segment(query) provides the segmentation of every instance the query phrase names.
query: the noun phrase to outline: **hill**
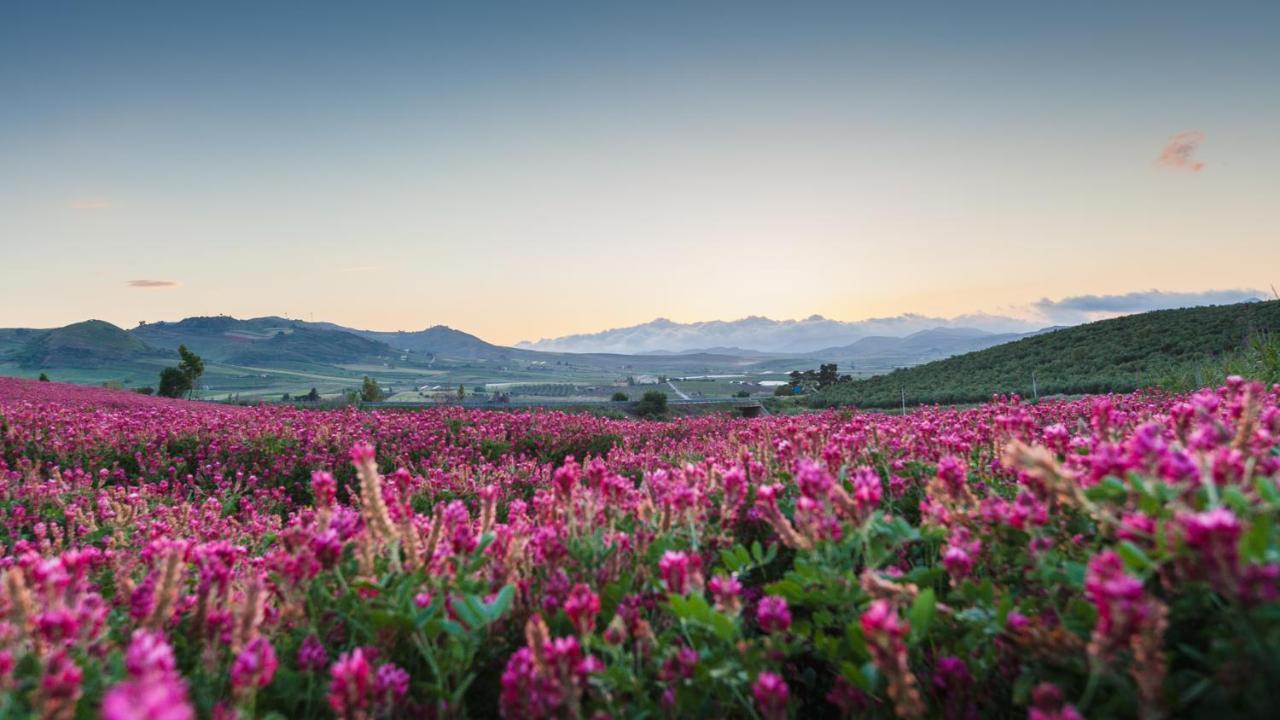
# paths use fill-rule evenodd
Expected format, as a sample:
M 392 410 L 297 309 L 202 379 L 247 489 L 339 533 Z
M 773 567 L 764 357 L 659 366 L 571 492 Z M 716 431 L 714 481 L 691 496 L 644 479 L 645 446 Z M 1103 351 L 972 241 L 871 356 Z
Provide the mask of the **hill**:
M 170 355 L 114 325 L 100 320 L 89 320 L 50 330 L 26 331 L 23 343 L 9 350 L 5 357 L 26 368 L 96 368 L 148 359 L 162 358 Z M 22 331 L 9 331 L 12 337 L 22 337 Z
M 1154 311 L 1050 331 L 982 350 L 827 388 L 810 400 L 816 406 L 898 407 L 905 391 L 907 404 L 981 402 L 998 393 L 1019 393 L 1030 398 L 1033 391 L 1033 376 L 1039 395 L 1130 391 L 1155 384 L 1164 372 L 1240 350 L 1255 334 L 1280 332 L 1280 300 L 1216 306 Z
M 828 348 L 807 354 L 815 359 L 838 362 L 842 368 L 857 371 L 882 370 L 910 366 L 982 349 L 1014 341 L 1034 333 L 990 333 L 980 329 L 939 327 L 913 333 L 904 337 L 874 336 L 865 337 L 845 346 Z
M 506 361 L 516 358 L 536 355 L 529 351 L 513 349 L 492 344 L 468 333 L 442 325 L 436 325 L 420 331 L 406 332 L 371 331 L 334 327 L 380 343 L 385 343 L 396 350 L 408 351 L 421 356 L 436 356 L 458 359 L 478 359 Z
M 158 347 L 175 350 L 181 343 L 209 361 L 244 365 L 294 363 L 346 363 L 393 355 L 394 351 L 387 345 L 342 329 L 328 329 L 301 322 L 271 316 L 242 320 L 227 316 L 189 317 L 178 322 L 163 322 L 141 325 L 130 331 L 132 335 Z

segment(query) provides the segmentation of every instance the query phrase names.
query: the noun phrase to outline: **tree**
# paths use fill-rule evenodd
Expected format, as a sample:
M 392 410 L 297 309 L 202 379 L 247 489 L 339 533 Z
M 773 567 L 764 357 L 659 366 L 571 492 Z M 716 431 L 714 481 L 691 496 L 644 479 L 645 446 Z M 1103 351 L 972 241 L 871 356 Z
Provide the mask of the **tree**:
M 42 372 L 39 376 L 38 380 L 41 382 L 49 382 L 50 380 L 47 374 Z
M 314 387 L 310 389 L 310 392 L 303 396 L 302 399 L 308 402 L 315 402 L 319 400 L 320 396 L 316 388 Z
M 174 398 L 179 398 L 186 394 L 191 388 L 190 381 L 185 373 L 177 367 L 166 367 L 161 372 L 157 394 L 163 397 Z
M 657 419 L 663 417 L 667 414 L 668 407 L 666 394 L 658 391 L 647 391 L 636 405 L 636 414 L 643 418 Z
M 363 379 L 360 395 L 361 400 L 367 402 L 376 402 L 382 400 L 384 395 L 376 380 L 366 375 Z
M 186 377 L 188 381 L 188 393 L 193 392 L 198 380 L 203 374 L 205 367 L 202 358 L 189 350 L 184 345 L 180 345 L 178 349 L 180 360 L 178 368 Z
M 466 393 L 464 386 L 460 383 L 457 390 L 457 398 L 459 402 L 465 401 Z
M 624 402 L 629 400 L 629 396 L 623 392 L 619 391 L 612 394 L 611 401 L 618 402 Z

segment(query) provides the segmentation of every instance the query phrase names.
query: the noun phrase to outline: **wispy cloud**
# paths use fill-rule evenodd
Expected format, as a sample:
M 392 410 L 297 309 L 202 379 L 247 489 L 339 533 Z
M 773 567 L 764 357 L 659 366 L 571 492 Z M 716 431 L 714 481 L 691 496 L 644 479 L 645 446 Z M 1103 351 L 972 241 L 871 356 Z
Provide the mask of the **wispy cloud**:
M 83 198 L 72 201 L 71 208 L 78 211 L 87 211 L 102 210 L 111 208 L 113 204 L 110 200 L 103 198 Z
M 1204 133 L 1197 131 L 1188 131 L 1172 136 L 1158 156 L 1157 163 L 1168 168 L 1193 172 L 1200 172 L 1204 167 L 1204 163 L 1194 158 L 1196 151 L 1205 137 Z
M 167 280 L 145 279 L 136 279 L 127 281 L 127 287 L 138 288 L 171 288 L 176 287 L 180 284 L 175 281 Z
M 1196 292 L 1168 292 L 1152 289 L 1121 294 L 1107 295 L 1082 295 L 1063 298 L 1059 300 L 1042 299 L 1032 304 L 1031 308 L 1034 313 L 1056 324 L 1073 324 L 1122 315 L 1161 309 L 1238 303 L 1263 298 L 1268 293 L 1252 289 L 1227 289 Z

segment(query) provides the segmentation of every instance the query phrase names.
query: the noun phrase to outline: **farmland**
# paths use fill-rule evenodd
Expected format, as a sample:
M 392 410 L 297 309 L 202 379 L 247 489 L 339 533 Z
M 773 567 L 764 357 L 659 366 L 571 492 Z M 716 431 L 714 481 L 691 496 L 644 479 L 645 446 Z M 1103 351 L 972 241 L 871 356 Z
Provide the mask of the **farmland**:
M 1280 679 L 1280 487 L 1280 390 L 1234 378 L 1221 387 L 1186 395 L 1128 394 L 1026 404 L 1011 396 L 969 409 L 927 408 L 903 415 L 830 412 L 747 420 L 721 415 L 649 423 L 551 412 L 495 412 L 448 407 L 411 412 L 225 406 L 60 384 L 0 378 L 0 532 L 4 580 L 0 596 L 0 716 L 135 717 L 684 717 L 1081 717 L 1266 714 Z

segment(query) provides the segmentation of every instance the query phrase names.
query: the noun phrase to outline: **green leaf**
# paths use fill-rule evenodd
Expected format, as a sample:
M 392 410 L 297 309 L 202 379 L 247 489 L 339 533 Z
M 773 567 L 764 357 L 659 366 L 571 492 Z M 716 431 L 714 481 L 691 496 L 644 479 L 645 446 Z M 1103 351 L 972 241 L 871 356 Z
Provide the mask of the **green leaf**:
M 1258 562 L 1265 559 L 1269 548 L 1273 525 L 1273 519 L 1268 515 L 1259 515 L 1254 520 L 1248 531 L 1243 535 L 1240 541 L 1240 553 L 1245 560 Z
M 1268 477 L 1259 475 L 1255 480 L 1255 488 L 1268 505 L 1273 507 L 1280 506 L 1280 488 L 1277 488 L 1276 481 Z
M 1116 545 L 1115 549 L 1130 570 L 1144 574 L 1154 566 L 1153 562 L 1142 549 L 1130 541 L 1126 540 Z
M 917 595 L 909 611 L 910 631 L 913 641 L 918 641 L 925 636 L 936 612 L 936 597 L 932 588 L 926 588 Z
M 709 619 L 711 619 L 710 626 L 712 630 L 718 638 L 727 643 L 733 642 L 737 636 L 737 627 L 735 623 L 725 615 L 719 612 L 713 612 Z
M 492 602 L 485 605 L 484 608 L 489 624 L 495 621 L 505 614 L 511 606 L 514 595 L 514 586 L 508 585 L 502 588 Z

